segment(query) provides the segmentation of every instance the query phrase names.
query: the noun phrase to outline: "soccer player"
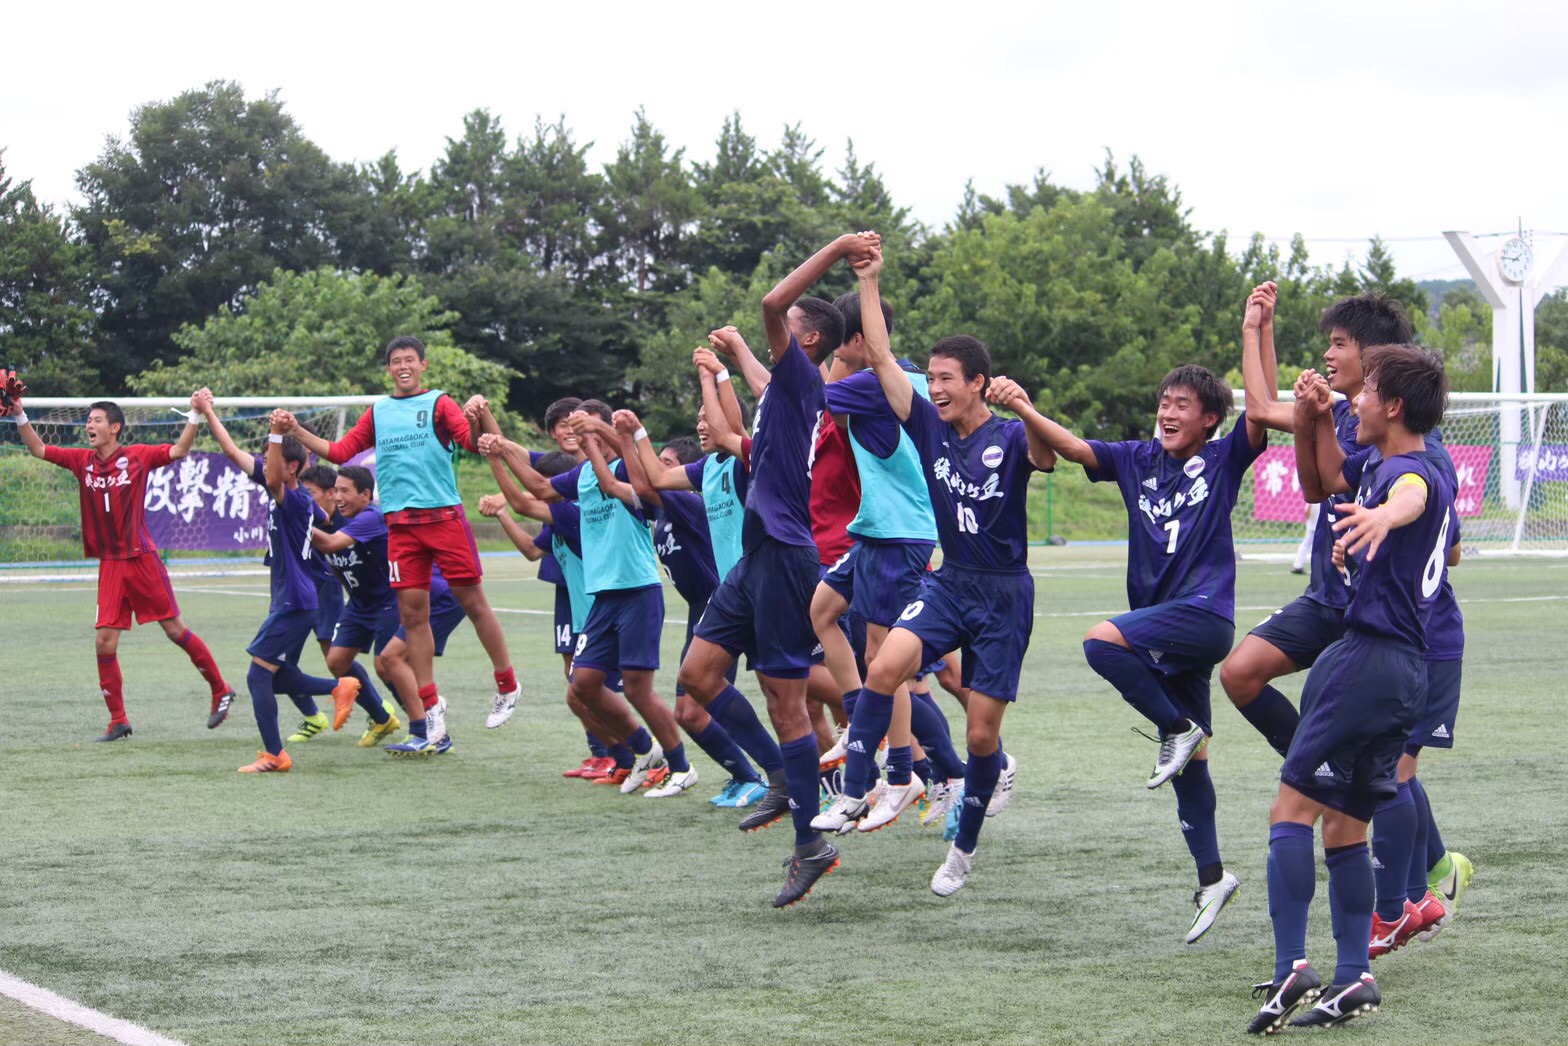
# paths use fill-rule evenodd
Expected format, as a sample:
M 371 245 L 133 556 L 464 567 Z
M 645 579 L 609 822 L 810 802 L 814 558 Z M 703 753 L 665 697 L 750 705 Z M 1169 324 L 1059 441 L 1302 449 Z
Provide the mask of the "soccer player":
M 1285 759 L 1271 820 L 1268 884 L 1276 954 L 1274 977 L 1254 988 L 1266 1001 L 1247 1029 L 1255 1034 L 1276 1032 L 1299 1006 L 1317 1002 L 1290 1022 L 1293 1027 L 1334 1027 L 1380 1006 L 1380 989 L 1370 973 L 1367 945 L 1374 915 L 1374 875 L 1366 841 L 1368 822 L 1379 804 L 1397 793 L 1397 765 L 1425 703 L 1427 679 L 1423 622 L 1435 597 L 1448 551 L 1454 492 L 1425 446 L 1424 435 L 1437 425 L 1446 405 L 1447 383 L 1440 360 L 1415 346 L 1376 346 L 1365 350 L 1363 388 L 1357 400 L 1358 444 L 1377 448 L 1383 463 L 1372 473 L 1363 473 L 1356 500 L 1337 507 L 1335 524 L 1347 556 L 1359 564 L 1356 588 L 1346 612 L 1346 633 L 1319 656 L 1308 675 L 1301 701 L 1302 717 Z M 1333 981 L 1327 989 L 1306 958 L 1307 917 L 1315 887 L 1314 825 L 1321 819 L 1329 881 L 1329 899 L 1338 955 Z M 1297 395 L 1298 469 L 1308 472 L 1301 434 L 1330 409 L 1326 384 L 1319 394 Z M 1339 491 L 1349 484 L 1323 476 L 1327 489 Z M 1310 371 L 1298 385 L 1298 393 L 1310 385 Z
M 406 712 L 410 718 L 408 735 L 397 743 L 383 746 L 383 750 L 395 757 L 441 755 L 452 751 L 453 737 L 450 729 L 444 729 L 438 741 L 430 740 L 429 722 L 435 710 L 422 699 L 410 664 L 410 649 L 406 627 L 399 623 L 378 661 L 378 672 L 385 680 L 394 680 Z M 432 566 L 430 585 L 430 608 L 428 618 L 432 636 L 434 658 L 443 656 L 450 636 L 469 616 L 442 574 L 439 566 Z
M 151 471 L 187 456 L 194 442 L 198 425 L 191 419 L 174 445 L 123 444 L 126 420 L 120 406 L 107 400 L 91 403 L 85 428 L 88 449 L 62 448 L 46 445 L 31 425 L 23 407 L 24 385 L 13 376 L 7 383 L 19 435 L 31 455 L 70 471 L 79 479 L 84 555 L 100 560 L 95 641 L 101 693 L 111 718 L 99 742 L 113 742 L 133 735 L 125 708 L 122 676 L 117 655 L 121 633 L 131 628 L 133 614 L 139 623 L 157 622 L 170 640 L 183 649 L 212 691 L 207 727 L 214 729 L 226 720 L 235 694 L 225 681 L 206 644 L 184 625 L 169 577 L 145 524 L 144 506 L 146 480 Z
M 929 399 L 916 394 L 915 384 L 893 355 L 880 306 L 879 275 L 883 256 L 875 249 L 856 267 L 867 355 L 891 410 L 917 450 L 943 551 L 943 568 L 923 579 L 917 598 L 902 610 L 872 663 L 856 710 L 869 700 L 890 707 L 893 690 L 948 651 L 962 649 L 964 682 L 969 688 L 965 792 L 957 836 L 930 883 L 938 896 L 951 896 L 965 885 L 972 870 L 979 833 L 1006 760 L 999 738 L 1006 709 L 1016 698 L 1022 664 L 1032 631 L 1034 587 L 1027 563 L 1027 488 L 1033 472 L 1053 470 L 1057 456 L 1045 440 L 1045 421 L 1016 382 L 991 375 L 990 353 L 979 340 L 962 335 L 940 339 L 932 348 L 927 370 Z M 1021 420 L 1003 420 L 989 411 L 987 399 L 1019 415 Z
M 1344 610 L 1351 596 L 1347 583 L 1331 562 L 1337 501 L 1329 497 L 1318 502 L 1324 516 L 1313 530 L 1309 585 L 1303 594 L 1255 627 L 1225 659 L 1220 672 L 1220 682 L 1231 702 L 1281 756 L 1288 747 L 1299 715 L 1284 694 L 1270 684 L 1273 679 L 1309 668 L 1323 650 L 1344 634 Z M 1356 449 L 1356 419 L 1349 402 L 1362 391 L 1362 347 L 1410 342 L 1414 332 L 1403 306 L 1380 292 L 1367 292 L 1339 300 L 1323 312 L 1319 327 L 1329 340 L 1324 355 L 1330 387 L 1347 398 L 1332 405 L 1333 436 L 1347 455 Z M 1277 287 L 1271 282 L 1260 285 L 1250 298 L 1243 330 L 1243 361 L 1247 416 L 1281 432 L 1294 430 L 1293 406 L 1276 401 L 1277 376 L 1273 337 L 1273 314 Z
M 1264 424 L 1244 413 L 1224 439 L 1212 439 L 1233 403 L 1231 390 L 1208 369 L 1188 364 L 1166 374 L 1159 387 L 1155 439 L 1107 443 L 1082 439 L 1049 422 L 1050 443 L 1062 457 L 1082 465 L 1091 482 L 1117 482 L 1129 516 L 1127 587 L 1130 611 L 1093 627 L 1083 640 L 1087 663 L 1158 729 L 1160 748 L 1147 788 L 1153 789 L 1173 779 L 1180 827 L 1197 869 L 1198 881 L 1187 944 L 1201 939 L 1239 887 L 1239 879 L 1224 869 L 1215 826 L 1216 799 L 1204 749 L 1211 734 L 1210 683 L 1213 668 L 1229 654 L 1234 634 L 1235 559 L 1230 520 L 1244 474 L 1268 444 Z
M 445 706 L 434 680 L 434 639 L 429 622 L 431 564 L 438 564 L 492 661 L 496 686 L 492 714 L 515 706 L 521 694 L 498 619 L 488 604 L 481 584 L 482 568 L 457 488 L 451 460 L 454 446 L 476 450 L 465 411 L 444 391 L 424 388 L 423 378 L 428 366 L 424 344 L 417 338 L 405 335 L 391 339 L 383 355 L 395 389 L 392 395 L 377 401 L 342 439 L 332 443 L 298 429 L 298 422 L 285 412 L 290 429 L 310 451 L 339 465 L 375 446 L 382 505 L 388 527 L 389 580 L 398 597 L 401 621 L 408 636 L 409 657 L 427 713 L 429 741 L 436 745 L 445 734 Z
M 312 557 L 310 569 L 317 585 L 318 608 L 314 631 L 324 658 L 329 650 L 334 629 L 344 606 L 343 584 L 338 575 L 322 556 Z M 329 466 L 317 463 L 305 469 L 300 476 L 300 481 L 320 511 L 315 524 L 330 531 L 342 522 L 337 513 L 335 494 L 337 471 Z

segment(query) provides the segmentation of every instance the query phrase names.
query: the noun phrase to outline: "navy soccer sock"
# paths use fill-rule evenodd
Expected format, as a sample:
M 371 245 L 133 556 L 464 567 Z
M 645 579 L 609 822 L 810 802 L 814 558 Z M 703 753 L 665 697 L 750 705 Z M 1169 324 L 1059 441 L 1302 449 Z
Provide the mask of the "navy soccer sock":
M 1427 826 L 1426 861 L 1428 870 L 1435 868 L 1447 856 L 1447 851 L 1431 808 L 1429 798 L 1422 784 L 1414 778 L 1409 782 L 1412 787 L 1412 793 L 1419 807 L 1425 810 Z
M 819 810 L 818 751 L 815 734 L 810 733 L 780 746 L 786 787 L 790 798 L 791 814 L 795 830 L 796 846 L 807 844 L 820 836 L 810 825 Z
M 894 700 L 893 696 L 863 688 L 852 717 L 847 736 L 845 774 L 845 793 L 857 799 L 865 795 L 868 780 L 875 780 L 875 752 L 890 728 Z
M 1273 926 L 1276 954 L 1274 981 L 1279 983 L 1289 976 L 1294 962 L 1305 958 L 1308 914 L 1315 890 L 1315 862 L 1312 827 L 1291 822 L 1271 826 L 1267 867 L 1269 911 Z
M 1418 814 L 1408 782 L 1399 785 L 1395 796 L 1381 803 L 1374 813 L 1372 847 L 1375 858 L 1376 910 L 1378 917 L 1386 922 L 1396 921 L 1403 913 L 1408 887 L 1409 867 L 1418 825 Z
M 634 733 L 627 739 L 626 744 L 629 749 L 638 756 L 644 755 L 650 752 L 653 744 L 652 738 L 644 727 L 638 727 Z
M 1416 833 L 1411 852 L 1411 858 L 1407 873 L 1407 898 L 1414 903 L 1420 903 L 1428 890 L 1429 854 L 1429 838 L 1432 825 L 1432 816 L 1428 797 L 1418 779 L 1414 777 L 1407 782 L 1416 812 Z
M 1253 700 L 1239 709 L 1244 718 L 1259 732 L 1275 751 L 1283 757 L 1287 752 L 1300 718 L 1299 712 L 1282 693 L 1270 685 L 1266 685 Z
M 279 667 L 273 678 L 274 690 L 286 693 L 302 714 L 308 717 L 319 715 L 320 711 L 314 697 L 331 693 L 337 680 L 306 675 L 293 665 L 284 665 Z
M 368 712 L 373 722 L 380 724 L 389 721 L 389 716 L 383 706 L 382 697 L 373 685 L 369 674 L 363 665 L 356 661 L 350 664 L 349 674 L 360 682 L 360 690 L 355 701 Z
M 278 708 L 275 691 L 273 673 L 253 662 L 247 674 L 247 685 L 252 700 L 254 717 L 263 741 L 264 749 L 275 756 L 283 751 L 283 744 L 278 722 Z
M 617 769 L 630 769 L 635 761 L 635 757 L 631 749 L 624 743 L 608 746 L 607 752 L 614 760 Z
M 888 753 L 887 771 L 889 785 L 904 786 L 910 784 L 913 776 L 913 751 L 912 746 L 890 746 Z
M 712 760 L 739 782 L 758 782 L 760 777 L 747 759 L 740 747 L 718 721 L 710 717 L 709 725 L 692 735 L 693 739 Z
M 1182 772 L 1171 780 L 1176 795 L 1178 819 L 1187 845 L 1198 869 L 1200 885 L 1206 886 L 1218 881 L 1223 870 L 1215 820 L 1216 798 L 1207 760 L 1193 759 Z
M 950 780 L 963 777 L 965 770 L 964 761 L 959 757 L 953 744 L 947 719 L 930 694 L 912 694 L 911 718 L 912 732 L 925 750 L 928 758 L 942 779 Z
M 427 738 L 427 719 L 423 718 L 411 720 L 409 724 L 409 729 L 412 737 Z
M 955 843 L 960 850 L 972 854 L 977 846 L 978 836 L 985 819 L 985 811 L 994 792 L 1005 758 L 999 746 L 996 752 L 983 756 L 970 752 L 965 774 L 965 788 Z
M 843 710 L 846 716 L 852 718 L 860 696 L 860 689 L 850 691 L 842 694 Z
M 1337 964 L 1332 983 L 1340 985 L 1356 981 L 1361 974 L 1369 972 L 1369 947 L 1376 892 L 1370 852 L 1365 843 L 1325 850 L 1329 876 L 1329 894 L 1332 928 L 1337 947 Z
M 1162 736 L 1180 729 L 1186 719 L 1175 707 L 1161 685 L 1157 675 L 1148 669 L 1131 650 L 1116 644 L 1096 639 L 1086 639 L 1083 644 L 1086 659 L 1091 668 L 1114 686 L 1126 701 L 1160 730 Z
M 585 731 L 585 735 L 590 755 L 594 758 L 607 758 L 609 753 L 607 748 L 602 741 L 598 738 L 590 731 Z
M 912 770 L 914 775 L 919 777 L 923 782 L 932 783 L 932 764 L 928 758 L 923 758 L 918 760 L 914 760 L 912 764 Z
M 784 769 L 784 762 L 779 746 L 761 723 L 753 707 L 734 686 L 727 686 L 707 707 L 710 716 L 719 722 L 746 754 L 752 758 L 767 776 Z
M 689 771 L 690 767 L 685 752 L 684 743 L 679 743 L 665 753 L 665 758 L 672 773 L 683 773 Z

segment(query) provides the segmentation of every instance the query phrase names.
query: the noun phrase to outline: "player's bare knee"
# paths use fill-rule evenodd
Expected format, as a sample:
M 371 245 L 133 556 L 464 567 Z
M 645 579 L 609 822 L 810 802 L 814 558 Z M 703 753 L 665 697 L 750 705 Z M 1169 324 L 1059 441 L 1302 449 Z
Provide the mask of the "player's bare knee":
M 1127 642 L 1115 624 L 1108 620 L 1099 623 L 1092 627 L 1086 634 L 1084 638 L 1086 642 L 1090 640 L 1097 640 L 1124 647 L 1128 646 Z
M 966 730 L 966 745 L 971 754 L 979 756 L 988 756 L 996 752 L 999 746 L 999 732 L 987 723 L 970 723 Z
M 1220 674 L 1221 685 L 1231 702 L 1238 707 L 1248 703 L 1257 696 L 1262 684 L 1254 679 L 1254 674 L 1244 660 L 1237 656 L 1235 652 L 1221 665 Z
M 1341 812 L 1333 810 L 1325 810 L 1323 818 L 1323 842 L 1325 847 L 1337 847 L 1350 846 L 1366 843 L 1368 836 L 1368 823 Z

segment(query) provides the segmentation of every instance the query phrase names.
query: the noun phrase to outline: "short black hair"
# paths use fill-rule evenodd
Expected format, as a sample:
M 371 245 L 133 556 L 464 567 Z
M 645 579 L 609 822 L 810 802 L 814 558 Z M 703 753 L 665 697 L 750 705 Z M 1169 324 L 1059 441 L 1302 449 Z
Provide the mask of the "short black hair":
M 1215 433 L 1228 415 L 1235 397 L 1229 386 L 1209 369 L 1195 364 L 1189 364 L 1175 368 L 1162 379 L 1157 399 L 1162 399 L 1167 392 L 1174 388 L 1189 388 L 1197 395 L 1202 413 L 1214 413 L 1217 417 L 1216 423 L 1206 429 L 1206 438 L 1212 439 Z
M 663 449 L 673 450 L 682 464 L 691 464 L 701 459 L 704 455 L 698 440 L 690 436 L 678 436 L 668 441 Z
M 544 416 L 544 423 L 546 435 L 551 434 L 558 425 L 575 411 L 579 409 L 583 401 L 579 397 L 569 396 L 556 400 L 548 406 Z
M 426 360 L 426 348 L 423 342 L 416 337 L 409 335 L 400 335 L 390 340 L 384 349 L 383 356 L 384 363 L 389 363 L 392 352 L 399 349 L 414 349 L 417 353 L 420 360 Z
M 1411 344 L 1382 344 L 1363 349 L 1363 368 L 1366 379 L 1375 383 L 1379 398 L 1385 402 L 1397 399 L 1403 403 L 1403 423 L 1410 432 L 1425 435 L 1439 424 L 1446 410 L 1449 385 L 1441 356 L 1430 350 Z
M 325 490 L 330 490 L 334 487 L 338 474 L 336 469 L 318 462 L 318 463 L 301 471 L 299 478 L 301 482 L 309 482 Z
M 840 295 L 832 304 L 840 313 L 844 322 L 841 344 L 849 342 L 857 335 L 863 334 L 860 294 L 857 290 Z M 894 328 L 894 310 L 885 299 L 880 299 L 880 306 L 887 332 L 891 336 Z
M 1342 329 L 1364 349 L 1370 346 L 1388 344 L 1407 344 L 1414 340 L 1414 328 L 1403 304 L 1389 295 L 1374 290 L 1340 299 L 1323 311 L 1319 326 L 1320 332 L 1326 335 L 1336 328 Z
M 844 318 L 834 304 L 826 299 L 814 296 L 805 296 L 795 302 L 793 306 L 801 310 L 805 329 L 817 333 L 819 337 L 814 362 L 819 363 L 842 344 L 844 339 Z
M 986 380 L 982 390 L 987 387 L 992 376 L 992 361 L 988 348 L 977 338 L 967 335 L 955 335 L 942 338 L 933 345 L 930 353 L 931 357 L 942 357 L 956 360 L 960 365 L 965 382 L 971 381 L 977 376 L 983 376 Z
M 296 464 L 300 467 L 296 475 L 303 471 L 309 460 L 309 452 L 303 443 L 293 436 L 284 436 L 281 446 L 281 451 L 285 465 L 291 463 Z
M 124 436 L 127 430 L 125 415 L 121 407 L 115 402 L 106 400 L 94 401 L 89 406 L 89 414 L 94 410 L 100 410 L 104 412 L 108 421 L 112 424 L 117 424 L 121 427 L 117 438 Z
M 563 474 L 570 471 L 580 463 L 572 456 L 560 451 L 551 451 L 541 455 L 533 466 L 535 470 L 544 476 L 551 477 Z
M 361 494 L 373 491 L 375 484 L 375 478 L 371 470 L 363 466 L 348 465 L 338 470 L 338 476 L 349 480 Z
M 610 407 L 602 401 L 595 399 L 588 399 L 581 401 L 575 410 L 597 415 L 606 423 L 612 423 L 613 413 Z

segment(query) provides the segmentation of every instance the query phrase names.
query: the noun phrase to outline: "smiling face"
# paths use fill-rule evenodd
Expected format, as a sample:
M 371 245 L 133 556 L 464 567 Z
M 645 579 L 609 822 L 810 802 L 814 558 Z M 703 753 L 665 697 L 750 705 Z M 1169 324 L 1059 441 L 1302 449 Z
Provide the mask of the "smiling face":
M 699 407 L 697 419 L 697 433 L 700 445 L 704 453 L 712 453 L 716 451 L 717 447 L 713 440 L 712 435 L 706 420 L 705 407 Z
M 413 395 L 419 391 L 423 384 L 423 376 L 428 366 L 428 361 L 422 358 L 417 350 L 410 348 L 396 348 L 388 354 L 387 370 L 393 381 L 396 395 L 403 396 Z
M 1362 367 L 1362 345 L 1341 327 L 1333 327 L 1329 335 L 1329 345 L 1324 354 L 1326 376 L 1332 390 L 1352 398 L 1360 391 L 1364 378 Z
M 1176 457 L 1188 457 L 1200 450 L 1206 441 L 1208 431 L 1219 423 L 1219 416 L 1212 412 L 1205 412 L 1197 391 L 1184 385 L 1168 387 L 1162 394 L 1157 411 L 1157 435 L 1164 450 Z
M 973 379 L 965 380 L 961 362 L 953 357 L 933 355 L 928 364 L 927 373 L 931 403 L 937 408 L 940 419 L 949 423 L 969 413 L 977 401 L 981 400 L 986 380 L 984 376 L 977 374 Z
M 331 493 L 334 504 L 345 518 L 351 518 L 363 511 L 372 502 L 373 490 L 361 492 L 349 477 L 339 476 Z
M 1358 418 L 1357 441 L 1359 445 L 1371 445 L 1379 442 L 1387 433 L 1394 416 L 1399 412 L 1399 400 L 1391 402 L 1382 399 L 1375 376 L 1364 379 L 1360 393 L 1353 398 L 1352 406 Z
M 122 427 L 110 421 L 106 412 L 101 409 L 92 409 L 89 414 L 85 427 L 86 436 L 89 446 L 96 451 L 115 446 Z
M 557 424 L 549 433 L 550 437 L 557 445 L 560 451 L 575 457 L 579 456 L 580 441 L 578 436 L 564 421 Z

